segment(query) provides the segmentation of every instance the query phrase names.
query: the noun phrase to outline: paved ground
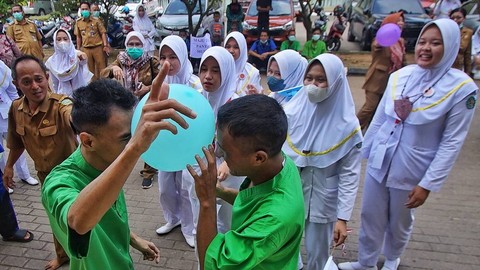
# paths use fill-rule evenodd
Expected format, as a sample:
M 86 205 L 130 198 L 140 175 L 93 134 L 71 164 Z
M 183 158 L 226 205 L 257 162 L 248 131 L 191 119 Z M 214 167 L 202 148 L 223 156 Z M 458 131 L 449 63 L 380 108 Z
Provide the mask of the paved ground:
M 426 204 L 417 211 L 415 229 L 409 245 L 402 259 L 400 270 L 416 269 L 453 269 L 457 270 L 480 269 L 480 215 L 477 211 L 480 207 L 480 182 L 477 175 L 480 157 L 480 117 L 478 106 L 473 125 L 459 158 L 446 184 L 440 193 L 432 194 Z M 186 245 L 179 229 L 164 237 L 160 237 L 155 234 L 155 229 L 164 222 L 158 196 L 157 183 L 149 190 L 140 189 L 141 181 L 139 173 L 141 165 L 140 161 L 125 186 L 125 191 L 129 214 L 131 230 L 154 242 L 161 249 L 161 260 L 159 265 L 143 262 L 138 251 L 131 251 L 136 269 L 196 269 L 194 251 Z M 0 242 L 0 269 L 42 269 L 48 260 L 54 256 L 51 232 L 46 215 L 39 198 L 39 186 L 32 187 L 19 182 L 12 197 L 21 227 L 31 229 L 35 235 L 35 240 L 29 243 L 20 243 Z M 336 261 L 344 261 L 356 258 L 361 187 L 353 217 L 349 225 L 353 230 L 348 240 L 346 254 L 336 253 Z M 363 94 L 360 88 L 363 82 L 363 77 L 349 77 L 357 108 L 363 103 Z

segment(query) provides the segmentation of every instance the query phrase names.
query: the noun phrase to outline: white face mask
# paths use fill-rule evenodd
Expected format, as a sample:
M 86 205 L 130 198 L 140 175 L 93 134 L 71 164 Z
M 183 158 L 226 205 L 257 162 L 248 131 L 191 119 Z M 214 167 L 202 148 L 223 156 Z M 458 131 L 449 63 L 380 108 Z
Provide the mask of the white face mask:
M 70 43 L 66 42 L 61 42 L 57 43 L 57 46 L 60 52 L 65 53 L 67 53 L 68 52 L 70 47 Z
M 321 88 L 316 86 L 315 84 L 311 84 L 303 87 L 305 88 L 305 91 L 307 91 L 308 99 L 313 103 L 317 103 L 321 102 L 327 98 L 328 96 L 328 87 Z

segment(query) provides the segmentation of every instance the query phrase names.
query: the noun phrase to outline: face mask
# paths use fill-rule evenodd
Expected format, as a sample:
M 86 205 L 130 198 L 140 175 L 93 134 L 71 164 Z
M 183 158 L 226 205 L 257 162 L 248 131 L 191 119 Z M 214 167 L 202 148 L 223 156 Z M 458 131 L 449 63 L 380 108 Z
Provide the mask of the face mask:
M 89 18 L 90 16 L 90 11 L 86 10 L 82 10 L 81 12 L 81 16 L 84 18 Z
M 284 81 L 283 79 L 279 79 L 272 76 L 267 76 L 267 83 L 271 91 L 276 92 L 284 89 L 286 85 L 285 86 Z
M 17 12 L 13 13 L 13 15 L 14 19 L 18 21 L 22 21 L 23 19 L 23 14 L 20 12 Z
M 57 43 L 58 50 L 63 53 L 67 53 L 69 51 L 70 45 L 68 42 L 61 42 Z
M 296 40 L 296 37 L 292 35 L 293 36 L 288 36 L 289 41 L 293 41 L 292 42 Z
M 320 35 L 316 34 L 315 33 L 312 37 L 312 38 L 314 41 L 318 41 L 320 39 Z
M 100 11 L 94 11 L 93 13 L 93 17 L 96 18 L 98 18 L 100 15 Z
M 137 48 L 133 47 L 131 48 L 127 48 L 126 51 L 127 55 L 133 59 L 134 61 L 143 55 L 143 48 Z
M 265 40 L 261 40 L 259 41 L 263 44 L 266 44 L 268 40 L 263 41 Z
M 308 99 L 313 103 L 317 103 L 321 102 L 327 98 L 328 96 L 328 87 L 322 88 L 315 86 L 317 85 L 311 84 L 310 85 L 304 86 L 305 91 L 307 91 Z

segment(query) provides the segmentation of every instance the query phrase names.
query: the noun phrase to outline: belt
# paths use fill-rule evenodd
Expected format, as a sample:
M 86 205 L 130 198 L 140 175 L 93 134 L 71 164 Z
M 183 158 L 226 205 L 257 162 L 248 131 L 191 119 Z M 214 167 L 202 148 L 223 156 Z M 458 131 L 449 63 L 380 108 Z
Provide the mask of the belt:
M 95 48 L 103 45 L 101 44 L 97 44 L 99 45 L 89 46 L 90 47 L 83 46 L 83 48 L 90 49 Z

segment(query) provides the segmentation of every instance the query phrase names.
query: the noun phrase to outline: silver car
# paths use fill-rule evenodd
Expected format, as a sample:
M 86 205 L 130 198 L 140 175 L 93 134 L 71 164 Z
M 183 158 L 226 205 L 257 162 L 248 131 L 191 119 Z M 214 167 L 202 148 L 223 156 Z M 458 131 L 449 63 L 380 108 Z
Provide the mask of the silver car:
M 49 0 L 40 0 L 36 1 L 27 1 L 27 5 L 22 7 L 25 14 L 30 15 L 44 15 L 48 14 L 52 12 L 52 2 Z

